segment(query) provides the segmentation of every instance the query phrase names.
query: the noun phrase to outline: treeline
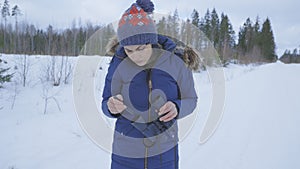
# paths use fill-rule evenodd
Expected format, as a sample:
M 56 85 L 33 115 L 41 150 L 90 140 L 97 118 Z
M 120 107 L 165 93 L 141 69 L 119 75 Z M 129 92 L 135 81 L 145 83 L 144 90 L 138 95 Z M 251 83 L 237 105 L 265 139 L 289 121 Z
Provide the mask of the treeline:
M 226 14 L 222 13 L 220 17 L 219 16 L 215 9 L 210 12 L 208 9 L 203 17 L 200 17 L 198 11 L 194 10 L 192 14 L 191 19 L 192 24 L 199 28 L 204 33 L 214 46 L 220 56 L 221 61 L 225 64 L 229 62 L 234 61 L 240 63 L 267 62 L 273 62 L 277 60 L 277 57 L 275 51 L 276 47 L 274 39 L 273 31 L 272 31 L 270 19 L 268 17 L 261 25 L 259 17 L 257 17 L 255 22 L 253 23 L 250 18 L 247 18 L 244 24 L 240 28 L 237 39 L 237 44 L 236 41 L 236 37 L 235 32 L 229 18 Z
M 17 54 L 26 54 L 33 55 L 31 54 L 51 55 L 74 56 L 78 56 L 88 38 L 98 30 L 101 29 L 107 30 L 107 34 L 109 37 L 114 33 L 113 29 L 109 26 L 94 25 L 90 23 L 85 24 L 87 25 L 82 25 L 80 21 L 74 20 L 72 24 L 71 28 L 67 28 L 62 30 L 55 29 L 52 25 L 49 25 L 46 30 L 39 28 L 32 24 L 28 24 L 27 22 L 23 21 L 20 22 L 19 19 L 22 14 L 20 7 L 16 5 L 12 8 L 10 8 L 9 0 L 5 0 L 1 8 L 1 13 L 2 19 L 0 25 L 0 53 Z M 108 41 L 109 38 L 103 38 L 103 49 Z M 13 19 L 14 23 L 7 22 Z
M 280 57 L 280 61 L 284 62 L 285 63 L 300 63 L 300 49 L 299 51 L 296 47 L 293 51 L 292 53 L 290 50 L 286 50 L 282 56 Z
M 277 57 L 275 51 L 276 47 L 274 39 L 273 31 L 272 31 L 270 19 L 268 18 L 261 24 L 258 16 L 254 24 L 249 17 L 240 28 L 237 38 L 229 17 L 223 13 L 220 16 L 214 8 L 210 13 L 209 8 L 203 17 L 201 17 L 198 11 L 194 9 L 190 18 L 183 22 L 179 22 L 177 9 L 172 16 L 164 17 L 160 20 L 157 26 L 160 33 L 165 34 L 180 40 L 185 43 L 193 46 L 200 50 L 212 44 L 217 51 L 223 64 L 227 64 L 229 62 L 245 63 L 262 62 L 273 62 L 277 60 Z M 203 34 L 195 33 L 196 32 L 190 25 L 192 25 L 203 32 Z M 205 37 L 202 37 L 204 33 Z
M 167 34 L 185 43 L 191 44 L 197 47 L 202 48 L 207 45 L 206 38 L 186 33 L 192 29 L 188 26 L 191 24 L 198 29 L 200 29 L 217 51 L 223 63 L 234 61 L 247 63 L 252 62 L 272 62 L 278 59 L 275 53 L 276 47 L 270 21 L 268 18 L 261 24 L 258 16 L 254 24 L 249 17 L 240 28 L 237 37 L 235 32 L 228 16 L 223 13 L 219 15 L 214 8 L 211 12 L 208 9 L 202 18 L 197 10 L 193 10 L 191 17 L 185 21 L 181 23 L 177 9 L 173 14 L 163 18 L 157 22 L 157 31 L 163 34 L 167 32 Z M 54 28 L 50 25 L 45 30 L 23 21 L 19 22 L 18 18 L 22 15 L 21 9 L 16 5 L 11 9 L 8 0 L 5 0 L 1 7 L 2 21 L 0 25 L 0 52 L 14 54 L 14 53 L 52 55 L 73 56 L 79 55 L 87 39 L 93 35 L 97 30 L 102 29 L 102 39 L 99 47 L 101 51 L 105 51 L 105 47 L 109 40 L 115 33 L 112 26 L 95 25 L 91 24 L 82 25 L 81 22 L 73 21 L 71 28 L 67 28 L 60 30 Z M 15 23 L 9 23 L 6 21 L 10 18 Z
M 26 22 L 16 23 L 14 29 L 11 23 L 5 26 L 2 22 L 0 25 L 0 52 L 10 54 L 23 54 L 34 55 L 38 54 L 43 55 L 52 55 L 71 56 L 75 56 L 79 55 L 85 43 L 90 36 L 94 34 L 97 30 L 102 29 L 106 29 L 109 37 L 113 32 L 112 28 L 108 26 L 102 26 L 87 24 L 84 26 L 80 25 L 76 25 L 76 21 L 74 20 L 72 28 L 67 28 L 63 30 L 58 30 L 53 28 L 53 26 L 49 25 L 46 30 L 40 29 L 35 26 L 31 24 L 27 24 Z M 102 48 L 104 48 L 109 38 L 103 38 L 103 44 Z

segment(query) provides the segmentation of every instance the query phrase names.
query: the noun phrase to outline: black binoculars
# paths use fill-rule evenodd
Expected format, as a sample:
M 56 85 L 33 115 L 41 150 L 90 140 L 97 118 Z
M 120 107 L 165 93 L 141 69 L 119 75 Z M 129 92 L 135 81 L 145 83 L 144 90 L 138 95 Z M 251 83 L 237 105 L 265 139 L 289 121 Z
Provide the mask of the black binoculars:
M 143 134 L 145 138 L 147 138 L 153 141 L 155 141 L 150 138 L 161 134 L 165 134 L 169 137 L 174 137 L 174 130 L 172 127 L 175 122 L 174 118 L 171 121 L 167 122 L 163 122 L 158 119 L 165 115 L 158 116 L 158 114 L 154 113 L 155 114 L 151 114 L 152 121 L 148 122 L 139 114 L 135 113 L 131 108 L 127 107 L 127 108 L 122 114 L 124 117 L 131 121 L 131 124 Z M 153 100 L 151 104 L 151 109 L 154 110 L 159 110 L 166 102 L 166 100 L 162 98 L 164 97 L 159 96 L 154 99 Z

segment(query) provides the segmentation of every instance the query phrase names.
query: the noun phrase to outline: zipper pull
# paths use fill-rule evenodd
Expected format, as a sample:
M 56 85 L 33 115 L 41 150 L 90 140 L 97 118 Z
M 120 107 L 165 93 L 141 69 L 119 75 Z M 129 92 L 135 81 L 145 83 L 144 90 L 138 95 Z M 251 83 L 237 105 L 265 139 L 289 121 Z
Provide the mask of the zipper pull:
M 148 82 L 149 88 L 151 91 L 152 89 L 152 82 L 151 78 Z
M 151 73 L 152 70 L 151 69 L 147 69 L 147 77 L 148 85 L 149 89 L 152 89 L 152 82 L 151 78 L 152 72 Z M 150 90 L 150 92 L 151 92 L 151 91 Z

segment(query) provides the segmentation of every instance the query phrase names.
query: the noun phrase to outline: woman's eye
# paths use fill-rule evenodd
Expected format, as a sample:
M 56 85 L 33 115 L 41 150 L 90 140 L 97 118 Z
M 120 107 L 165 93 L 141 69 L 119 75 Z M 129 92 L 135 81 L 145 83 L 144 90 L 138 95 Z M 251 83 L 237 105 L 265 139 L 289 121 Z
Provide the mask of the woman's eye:
M 127 54 L 128 53 L 132 53 L 134 51 L 126 49 Z
M 138 48 L 137 51 L 141 51 L 145 49 L 145 47 L 140 47 L 142 48 Z

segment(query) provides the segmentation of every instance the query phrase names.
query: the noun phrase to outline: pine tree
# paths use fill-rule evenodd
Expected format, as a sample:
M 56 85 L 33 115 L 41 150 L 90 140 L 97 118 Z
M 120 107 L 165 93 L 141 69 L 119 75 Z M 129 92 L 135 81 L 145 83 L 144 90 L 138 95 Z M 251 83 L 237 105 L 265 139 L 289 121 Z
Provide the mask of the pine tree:
M 240 55 L 245 56 L 250 50 L 253 42 L 252 41 L 252 34 L 253 30 L 252 23 L 250 19 L 251 18 L 247 18 L 246 22 L 244 23 L 243 27 L 240 28 L 239 35 L 238 44 L 238 48 Z
M 167 28 L 166 25 L 166 18 L 164 17 L 162 17 L 161 21 L 160 19 L 157 25 L 157 30 L 159 34 L 165 35 L 167 31 L 166 28 Z
M 10 14 L 10 8 L 9 1 L 7 0 L 5 0 L 1 11 L 2 16 L 4 20 L 6 26 L 7 18 L 8 16 L 9 18 Z
M 198 45 L 194 42 L 197 42 L 199 39 L 196 34 L 194 30 L 195 30 L 196 27 L 192 24 L 191 23 L 190 19 L 186 19 L 188 20 L 182 22 L 181 27 L 182 25 L 181 30 L 181 36 L 180 40 L 185 44 L 187 45 L 191 45 L 195 46 Z
M 200 41 L 202 41 L 198 43 L 200 43 L 199 46 L 201 49 L 204 49 L 211 45 L 210 39 L 211 35 L 211 18 L 209 9 L 207 9 L 207 10 L 204 17 L 202 18 L 200 18 L 199 25 L 199 27 L 202 33 L 200 35 Z
M 260 34 L 261 36 L 260 29 L 260 21 L 259 16 L 257 16 L 255 24 L 253 25 L 252 40 L 253 40 L 252 47 L 251 52 L 250 50 L 252 57 L 254 57 L 258 59 L 258 61 L 259 61 L 261 57 L 261 39 Z
M 3 68 L 3 64 L 7 64 L 8 63 L 0 58 L 0 88 L 4 87 L 2 85 L 6 82 L 10 82 L 13 75 L 14 74 L 8 74 L 8 70 L 11 68 Z
M 213 9 L 213 11 L 211 13 L 211 31 L 210 31 L 211 33 L 209 38 L 212 42 L 215 48 L 218 48 L 219 36 L 219 18 L 217 13 L 215 9 Z
M 231 59 L 228 57 L 232 57 L 233 54 L 232 49 L 233 49 L 235 45 L 234 36 L 235 33 L 227 15 L 224 15 L 222 12 L 221 17 L 221 19 L 219 37 L 219 53 L 222 61 L 224 62 L 228 59 Z
M 180 32 L 181 30 L 180 34 L 181 38 L 180 36 L 180 40 L 186 44 L 188 39 L 187 30 L 187 23 L 191 21 L 188 19 L 186 20 L 188 21 L 184 21 L 182 22 Z
M 174 12 L 174 14 L 169 16 L 167 22 L 167 32 L 166 32 L 168 36 L 172 37 L 176 39 L 180 38 L 179 37 L 179 17 L 177 8 Z
M 275 47 L 276 49 L 274 38 L 273 32 L 271 26 L 271 24 L 269 18 L 267 18 L 263 24 L 261 34 L 261 48 L 263 57 L 268 61 L 273 62 L 278 59 L 275 53 Z
M 192 24 L 196 26 L 197 27 L 201 26 L 200 25 L 199 11 L 198 13 L 198 11 L 194 9 L 191 17 L 192 19 Z
M 260 29 L 260 20 L 258 15 L 256 18 L 256 21 L 253 27 L 253 29 L 255 33 L 259 33 Z
M 12 17 L 13 15 L 16 19 L 16 24 L 18 20 L 17 19 L 18 16 L 22 15 L 20 8 L 19 9 L 18 5 L 15 5 L 12 9 Z
M 203 22 L 203 30 L 202 30 L 208 38 L 209 40 L 211 36 L 211 18 L 209 9 L 207 9 L 207 11 L 204 17 Z
M 192 20 L 193 21 L 187 20 L 189 21 L 187 26 L 189 30 L 188 31 L 188 41 L 187 39 L 188 44 L 191 44 L 198 49 L 201 47 L 201 44 L 204 38 L 201 38 L 201 34 L 203 37 L 203 35 L 200 30 L 201 30 L 200 25 L 201 27 L 200 22 L 199 13 L 198 11 L 194 9 L 191 16 Z

